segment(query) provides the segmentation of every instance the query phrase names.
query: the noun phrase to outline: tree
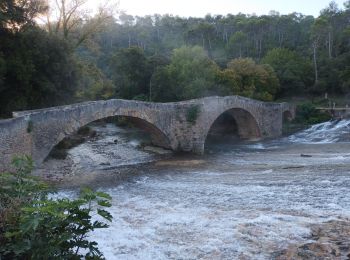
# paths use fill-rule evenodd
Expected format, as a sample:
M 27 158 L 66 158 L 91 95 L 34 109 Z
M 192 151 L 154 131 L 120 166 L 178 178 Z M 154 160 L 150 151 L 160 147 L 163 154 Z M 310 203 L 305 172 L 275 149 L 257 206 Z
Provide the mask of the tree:
M 92 100 L 109 99 L 115 96 L 115 87 L 112 81 L 106 77 L 106 76 L 93 62 L 83 61 L 78 61 L 79 71 L 79 80 L 77 90 L 77 98 L 81 100 Z
M 328 24 L 326 27 L 327 32 L 326 40 L 326 44 L 328 47 L 328 55 L 330 60 L 333 56 L 333 52 L 334 36 L 336 24 L 335 23 L 336 17 L 340 10 L 339 10 L 338 6 L 335 1 L 331 1 L 333 2 L 330 2 L 329 6 L 321 11 L 321 17 L 322 17 L 326 20 Z
M 215 83 L 215 76 L 218 69 L 217 65 L 213 61 L 209 59 L 203 48 L 198 46 L 190 47 L 185 46 L 174 50 L 173 53 L 170 64 L 158 70 L 152 78 L 153 94 L 152 100 L 163 101 L 176 101 L 202 97 L 208 94 L 213 90 Z
M 237 57 L 242 58 L 243 54 L 243 49 L 244 47 L 247 43 L 247 36 L 244 32 L 240 31 L 238 31 L 231 36 L 229 40 L 229 49 L 233 52 L 240 54 L 238 55 L 232 55 L 233 57 Z
M 132 99 L 140 94 L 147 95 L 149 91 L 149 82 L 151 77 L 150 68 L 146 57 L 142 49 L 135 47 L 129 47 L 131 48 L 121 49 L 111 58 L 110 65 L 112 69 L 112 76 L 116 89 L 118 97 L 128 99 Z
M 242 59 L 235 59 L 229 62 L 226 69 L 219 73 L 218 82 L 221 86 L 224 91 L 225 95 L 239 95 L 262 100 L 267 101 L 272 101 L 276 94 L 279 86 L 279 82 L 275 72 L 271 66 L 265 64 L 263 65 L 256 64 L 252 59 L 248 58 Z
M 127 27 L 128 29 L 128 47 L 130 48 L 132 45 L 132 39 L 131 32 L 132 26 L 134 22 L 134 17 L 125 13 L 126 12 L 121 12 L 120 16 L 119 14 L 119 19 L 123 25 Z
M 324 36 L 325 38 L 326 33 L 328 30 L 328 24 L 326 20 L 324 18 L 320 17 L 321 18 L 316 19 L 311 29 L 311 36 L 312 44 L 313 56 L 314 68 L 315 82 L 315 86 L 317 86 L 319 79 L 318 64 L 317 55 L 317 51 L 319 47 L 321 41 Z
M 19 1 L 13 0 L 2 0 L 0 3 L 0 29 L 4 29 L 14 31 L 18 30 L 25 25 L 32 24 L 34 23 L 34 18 L 40 14 L 44 14 L 47 10 L 47 6 L 44 0 L 23 0 Z
M 214 27 L 210 24 L 207 22 L 200 22 L 200 23 L 193 26 L 187 31 L 185 33 L 185 39 L 186 37 L 188 43 L 192 43 L 194 45 L 198 45 L 200 44 L 205 50 L 206 46 L 208 50 L 212 49 L 212 42 L 215 34 L 214 31 Z
M 292 94 L 293 95 L 302 94 L 306 88 L 312 85 L 313 78 L 309 76 L 312 75 L 312 67 L 311 62 L 307 59 L 302 57 L 295 52 L 287 49 L 281 48 L 277 48 L 269 51 L 266 55 L 261 62 L 264 64 L 268 64 L 272 66 L 276 73 L 279 79 L 281 87 L 279 93 L 280 96 L 284 96 Z
M 102 30 L 105 25 L 115 14 L 117 10 L 117 3 L 109 1 L 103 1 L 100 5 L 96 14 L 94 15 L 86 8 L 87 0 L 48 0 L 49 11 L 46 17 L 46 26 L 49 33 L 58 35 L 63 38 L 74 42 L 75 47 L 79 46 L 95 33 Z
M 0 115 L 5 116 L 9 116 L 12 111 L 26 109 L 32 109 L 55 105 L 66 104 L 73 101 L 78 78 L 77 66 L 70 49 L 66 42 L 54 36 L 50 36 L 43 30 L 34 27 L 23 32 L 9 35 L 1 40 L 0 51 L 6 64 L 1 65 L 2 83 L 0 83 Z
M 344 6 L 346 9 L 350 9 L 350 0 L 348 0 L 344 2 Z
M 3 89 L 4 87 L 4 82 L 6 71 L 6 62 L 3 57 L 2 53 L 0 53 L 0 94 Z

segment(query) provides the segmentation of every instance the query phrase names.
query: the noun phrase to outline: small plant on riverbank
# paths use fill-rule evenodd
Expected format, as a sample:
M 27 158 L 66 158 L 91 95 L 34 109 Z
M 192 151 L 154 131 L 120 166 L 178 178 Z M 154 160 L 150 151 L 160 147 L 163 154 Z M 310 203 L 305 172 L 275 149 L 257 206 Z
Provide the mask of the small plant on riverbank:
M 4 173 L 0 174 L 0 259 L 102 259 L 103 255 L 99 250 L 96 242 L 87 240 L 87 237 L 90 232 L 96 229 L 109 227 L 105 220 L 111 221 L 112 217 L 104 208 L 110 207 L 110 195 L 100 192 L 94 192 L 89 189 L 84 189 L 81 193 L 78 199 L 70 200 L 66 198 L 60 199 L 53 199 L 49 197 L 50 188 L 46 184 L 35 178 L 30 176 L 33 164 L 31 159 L 27 157 L 14 159 L 14 166 L 17 170 L 13 173 Z M 97 213 L 104 221 L 92 221 L 92 213 Z

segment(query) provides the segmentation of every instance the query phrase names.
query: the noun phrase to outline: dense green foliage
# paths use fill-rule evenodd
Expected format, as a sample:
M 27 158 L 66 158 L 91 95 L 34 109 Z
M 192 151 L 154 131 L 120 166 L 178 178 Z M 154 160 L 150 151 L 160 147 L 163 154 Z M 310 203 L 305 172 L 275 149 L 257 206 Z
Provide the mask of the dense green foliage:
M 11 111 L 23 109 L 31 109 L 72 102 L 75 94 L 75 90 L 77 83 L 78 74 L 77 65 L 73 56 L 73 51 L 67 42 L 49 34 L 35 25 L 34 18 L 37 14 L 45 12 L 47 7 L 40 0 L 24 1 L 5 0 L 1 2 L 0 7 L 0 105 L 0 116 L 9 115 Z
M 268 101 L 291 96 L 314 96 L 326 93 L 338 95 L 348 94 L 350 90 L 350 2 L 346 1 L 343 8 L 339 8 L 333 1 L 320 13 L 319 17 L 307 16 L 297 13 L 282 15 L 274 11 L 262 16 L 241 14 L 233 15 L 208 15 L 203 18 L 184 18 L 168 15 L 153 15 L 142 17 L 134 17 L 122 12 L 114 17 L 105 10 L 95 17 L 83 17 L 84 13 L 74 12 L 80 8 L 71 3 L 74 19 L 61 13 L 61 20 L 57 23 L 50 21 L 40 28 L 34 21 L 36 15 L 52 10 L 52 6 L 46 6 L 47 1 L 35 0 L 25 0 L 26 5 L 20 5 L 18 1 L 8 0 L 0 2 L 0 116 L 8 116 L 12 110 L 37 108 L 69 103 L 75 101 L 114 98 L 121 98 L 167 102 L 213 95 L 241 95 Z M 66 0 L 67 7 L 71 1 Z M 58 6 L 64 2 L 57 1 Z
M 312 65 L 311 61 L 308 59 L 299 55 L 297 52 L 288 49 L 282 48 L 275 48 L 268 52 L 261 62 L 271 65 L 280 80 L 281 90 L 280 88 L 279 95 L 282 96 L 286 96 L 290 95 L 303 94 L 305 89 L 313 84 Z
M 138 95 L 142 94 L 146 94 L 148 91 L 148 86 L 150 79 L 151 73 L 149 72 L 150 68 L 148 61 L 143 52 L 140 48 L 132 47 L 127 49 L 121 49 L 112 57 L 110 69 L 117 72 L 116 73 L 112 73 L 111 77 L 113 78 L 113 81 L 117 90 L 117 95 L 122 98 L 131 99 Z
M 2 80 L 0 83 L 0 100 L 2 113 L 7 113 L 24 108 L 30 109 L 72 102 L 77 84 L 77 67 L 67 44 L 54 36 L 50 36 L 45 32 L 40 29 L 33 27 L 21 32 L 11 33 L 7 33 L 5 37 L 2 37 L 2 42 L 0 46 L 0 52 L 3 58 L 2 67 Z
M 238 58 L 240 59 L 235 59 L 228 63 L 227 68 L 219 73 L 218 80 L 221 85 L 222 92 L 219 94 L 226 95 L 239 95 L 253 98 L 268 101 L 272 101 L 279 87 L 279 81 L 273 69 L 270 65 L 266 64 L 256 64 L 253 59 L 247 58 Z
M 294 121 L 295 123 L 308 124 L 315 124 L 323 122 L 331 119 L 330 115 L 324 112 L 317 110 L 315 106 L 311 103 L 303 103 L 305 104 L 298 105 L 297 108 L 296 113 L 296 117 Z
M 32 162 L 28 157 L 20 158 L 14 160 L 14 165 L 17 170 L 13 173 L 0 173 L 0 259 L 80 259 L 84 257 L 86 259 L 99 259 L 103 258 L 102 253 L 98 250 L 97 243 L 87 239 L 88 233 L 96 229 L 109 227 L 106 223 L 100 220 L 92 221 L 92 214 L 98 214 L 103 219 L 110 221 L 112 218 L 109 212 L 103 209 L 110 206 L 110 196 L 104 193 L 98 192 L 94 192 L 88 189 L 84 189 L 78 199 L 74 200 L 70 200 L 65 198 L 55 199 L 49 196 L 50 189 L 47 185 L 35 178 L 30 176 L 32 168 Z
M 209 58 L 204 50 L 200 46 L 190 47 L 186 47 L 185 46 L 174 50 L 170 64 L 162 67 L 156 71 L 152 79 L 152 100 L 159 101 L 177 101 L 206 96 L 213 87 L 215 83 L 215 78 L 218 68 L 216 64 L 211 60 Z
M 136 83 L 139 93 L 156 101 L 171 101 L 216 94 L 221 95 L 239 94 L 264 100 L 272 100 L 278 97 L 313 95 L 318 95 L 326 93 L 340 95 L 350 92 L 349 83 L 350 27 L 349 20 L 350 14 L 349 3 L 347 2 L 342 10 L 332 1 L 320 14 L 317 18 L 296 13 L 281 15 L 276 12 L 260 16 L 240 14 L 223 16 L 219 15 L 215 16 L 208 15 L 204 18 L 184 18 L 168 15 L 157 15 L 141 17 L 135 17 L 122 13 L 117 21 L 110 20 L 106 30 L 96 34 L 93 40 L 100 49 L 98 55 L 88 51 L 84 52 L 84 57 L 92 60 L 96 60 L 100 69 L 108 74 L 123 78 L 133 75 L 124 68 L 108 66 L 109 57 L 124 50 L 139 48 L 140 64 L 119 62 L 135 68 L 137 72 L 141 67 L 148 68 L 143 70 L 142 80 L 129 84 L 134 91 Z M 153 63 L 152 70 L 143 63 L 155 55 L 164 57 L 160 63 Z M 249 75 L 239 75 L 244 69 L 232 69 L 227 65 L 233 63 L 249 69 Z M 115 84 L 115 96 L 124 91 L 120 84 Z M 128 98 L 132 98 L 138 94 L 132 93 Z M 140 78 L 140 73 L 136 75 L 135 79 Z M 252 66 L 253 61 L 257 64 Z

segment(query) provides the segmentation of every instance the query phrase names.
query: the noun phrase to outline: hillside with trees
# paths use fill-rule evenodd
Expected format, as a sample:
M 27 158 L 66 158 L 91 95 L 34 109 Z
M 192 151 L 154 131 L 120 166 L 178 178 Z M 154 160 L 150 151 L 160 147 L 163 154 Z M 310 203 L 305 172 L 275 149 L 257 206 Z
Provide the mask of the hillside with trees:
M 203 18 L 186 18 L 169 15 L 132 16 L 105 5 L 100 8 L 98 12 L 88 15 L 83 11 L 84 1 L 70 1 L 66 0 L 47 6 L 47 1 L 29 0 L 21 7 L 17 6 L 17 1 L 7 0 L 0 3 L 0 114 L 4 117 L 9 116 L 11 111 L 37 108 L 88 100 L 116 98 L 147 100 L 159 102 L 175 101 L 211 95 L 240 95 L 268 101 L 295 96 L 306 96 L 310 97 L 327 94 L 346 95 L 350 90 L 350 0 L 340 7 L 333 1 L 321 11 L 319 17 L 308 16 L 298 13 L 282 15 L 275 11 L 261 16 L 243 14 L 229 15 L 208 15 Z M 38 23 L 38 16 L 47 18 Z

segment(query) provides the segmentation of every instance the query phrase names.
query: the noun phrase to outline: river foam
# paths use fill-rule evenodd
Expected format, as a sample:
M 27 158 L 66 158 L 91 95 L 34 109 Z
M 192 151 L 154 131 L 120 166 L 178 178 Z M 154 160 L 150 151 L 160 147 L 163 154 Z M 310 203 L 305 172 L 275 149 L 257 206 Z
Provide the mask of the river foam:
M 184 172 L 171 175 L 151 174 L 114 188 L 105 189 L 114 199 L 111 210 L 115 219 L 108 230 L 100 230 L 94 233 L 92 238 L 98 241 L 108 259 L 234 259 L 244 256 L 253 259 L 269 259 L 270 254 L 286 247 L 290 244 L 308 241 L 310 234 L 309 224 L 322 222 L 350 215 L 350 199 L 345 196 L 350 184 L 350 177 L 346 174 L 331 175 L 314 173 L 306 176 L 302 173 L 292 176 L 288 173 L 279 172 L 272 175 L 270 171 L 263 171 L 255 173 L 224 173 L 207 171 L 205 174 L 196 172 Z
M 89 238 L 96 241 L 107 259 L 271 259 L 275 252 L 288 248 L 289 245 L 311 242 L 312 225 L 324 223 L 329 220 L 350 219 L 350 156 L 347 132 L 350 122 L 345 120 L 338 122 L 329 122 L 318 125 L 289 137 L 271 142 L 229 144 L 224 147 L 209 148 L 213 153 L 203 157 L 204 164 L 184 166 L 183 157 L 171 162 L 172 168 L 167 164 L 152 165 L 143 167 L 142 174 L 128 179 L 122 183 L 111 183 L 106 187 L 99 189 L 110 194 L 113 200 L 110 210 L 114 218 L 108 229 L 96 230 Z M 117 150 L 113 140 L 118 138 L 118 144 L 131 150 L 123 154 L 127 157 L 116 160 L 120 163 L 137 158 L 140 151 L 136 148 L 131 139 L 111 127 L 102 137 L 101 141 L 79 146 L 72 153 L 81 156 L 93 148 L 99 161 L 107 160 L 113 162 L 115 156 L 127 150 Z M 91 163 L 85 168 L 94 167 L 95 161 L 88 157 L 83 160 Z M 153 155 L 142 151 L 147 158 L 154 159 Z M 74 196 L 73 192 L 63 192 L 67 196 Z

